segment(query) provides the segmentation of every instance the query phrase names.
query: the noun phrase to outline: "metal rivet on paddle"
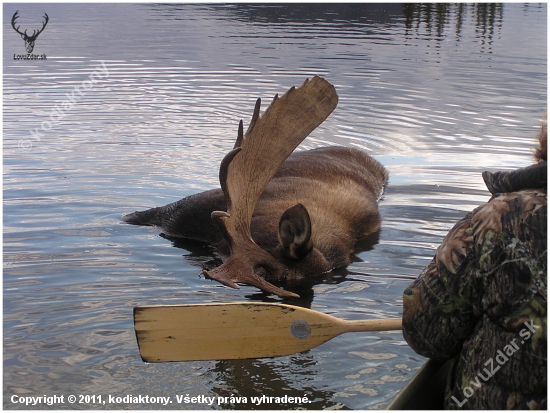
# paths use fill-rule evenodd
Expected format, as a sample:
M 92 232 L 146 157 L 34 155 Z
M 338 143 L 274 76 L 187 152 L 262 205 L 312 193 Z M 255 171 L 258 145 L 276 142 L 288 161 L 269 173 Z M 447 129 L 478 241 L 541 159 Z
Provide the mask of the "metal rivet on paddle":
M 311 329 L 310 324 L 303 320 L 298 320 L 294 322 L 293 322 L 290 329 L 293 336 L 299 339 L 306 339 L 310 336 L 311 332 Z

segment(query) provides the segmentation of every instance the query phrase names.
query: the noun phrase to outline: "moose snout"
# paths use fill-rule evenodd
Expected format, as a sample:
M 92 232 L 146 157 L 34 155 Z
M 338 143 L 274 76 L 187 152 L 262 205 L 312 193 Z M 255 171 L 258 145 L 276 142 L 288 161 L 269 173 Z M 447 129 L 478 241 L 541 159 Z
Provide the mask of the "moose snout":
M 255 286 L 264 291 L 272 293 L 281 297 L 294 297 L 298 299 L 299 295 L 286 290 L 281 289 L 270 283 L 257 274 L 264 272 L 270 272 L 271 265 L 264 263 L 258 263 L 254 265 L 247 260 L 242 260 L 235 256 L 230 256 L 227 261 L 220 266 L 209 271 L 204 270 L 203 275 L 207 278 L 215 280 L 227 286 L 234 288 L 239 288 L 236 283 L 241 283 Z M 278 271 L 281 265 L 277 264 Z

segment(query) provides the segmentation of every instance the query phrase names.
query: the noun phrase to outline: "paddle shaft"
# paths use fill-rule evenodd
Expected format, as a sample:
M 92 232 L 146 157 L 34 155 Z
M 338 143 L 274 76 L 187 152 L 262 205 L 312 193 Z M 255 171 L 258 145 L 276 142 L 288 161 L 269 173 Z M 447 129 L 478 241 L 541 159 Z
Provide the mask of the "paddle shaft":
M 381 331 L 402 330 L 402 319 L 375 319 L 373 320 L 341 320 L 345 327 L 345 331 L 342 333 L 351 332 Z

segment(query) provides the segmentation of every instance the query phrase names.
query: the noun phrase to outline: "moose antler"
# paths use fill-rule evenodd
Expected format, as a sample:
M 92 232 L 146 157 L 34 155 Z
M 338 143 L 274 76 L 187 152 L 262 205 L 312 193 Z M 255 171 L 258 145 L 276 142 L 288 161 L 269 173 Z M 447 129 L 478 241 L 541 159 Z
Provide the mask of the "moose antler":
M 284 279 L 287 269 L 268 253 L 255 244 L 251 236 L 250 225 L 255 206 L 261 194 L 282 163 L 307 136 L 328 117 L 337 105 L 338 97 L 333 85 L 316 75 L 313 79 L 305 81 L 299 88 L 292 87 L 280 99 L 277 94 L 267 110 L 260 116 L 260 99 L 257 100 L 252 119 L 247 132 L 243 135 L 243 124 L 241 120 L 235 148 L 226 155 L 220 166 L 220 183 L 227 202 L 227 212 L 217 211 L 212 212 L 212 218 L 219 226 L 230 248 L 230 256 L 226 262 L 213 270 L 204 272 L 206 276 L 234 288 L 238 288 L 236 282 L 248 284 L 281 296 L 297 296 L 296 294 L 277 288 L 256 274 L 256 272 L 266 272 L 270 279 Z

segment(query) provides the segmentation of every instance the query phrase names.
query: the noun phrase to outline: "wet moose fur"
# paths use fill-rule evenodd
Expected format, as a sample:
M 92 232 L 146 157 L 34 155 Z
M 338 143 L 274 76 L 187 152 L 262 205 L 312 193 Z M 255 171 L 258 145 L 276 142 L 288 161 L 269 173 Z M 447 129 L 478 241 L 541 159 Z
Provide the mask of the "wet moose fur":
M 362 151 L 341 147 L 326 147 L 292 154 L 281 166 L 262 194 L 255 208 L 251 223 L 251 234 L 255 243 L 289 268 L 287 279 L 294 280 L 323 273 L 348 264 L 356 241 L 380 229 L 380 217 L 377 203 L 388 180 L 388 173 L 382 165 Z M 228 253 L 227 244 L 218 227 L 211 219 L 212 211 L 226 211 L 226 201 L 222 189 L 215 189 L 190 196 L 168 205 L 126 215 L 122 219 L 128 223 L 140 225 L 154 225 L 160 227 L 168 238 L 183 238 L 207 243 L 217 247 L 224 254 Z M 299 234 L 308 233 L 308 214 L 311 222 L 311 237 L 300 238 Z M 306 209 L 292 208 L 297 204 L 303 205 Z M 297 246 L 293 243 L 295 238 L 300 241 Z
M 159 226 L 168 237 L 177 237 L 205 242 L 215 246 L 229 256 L 223 264 L 212 270 L 204 271 L 205 276 L 237 289 L 237 282 L 248 284 L 283 297 L 298 295 L 270 284 L 299 280 L 308 276 L 321 274 L 348 263 L 356 241 L 379 229 L 380 221 L 377 204 L 388 178 L 385 168 L 362 151 L 337 147 L 324 148 L 292 154 L 295 148 L 318 126 L 324 121 L 337 106 L 338 98 L 334 86 L 321 77 L 315 76 L 298 87 L 292 87 L 282 97 L 276 96 L 264 113 L 260 115 L 261 98 L 257 100 L 248 129 L 245 134 L 242 120 L 239 125 L 235 146 L 221 161 L 219 174 L 221 189 L 194 195 L 165 206 L 131 214 L 123 218 L 127 223 Z

